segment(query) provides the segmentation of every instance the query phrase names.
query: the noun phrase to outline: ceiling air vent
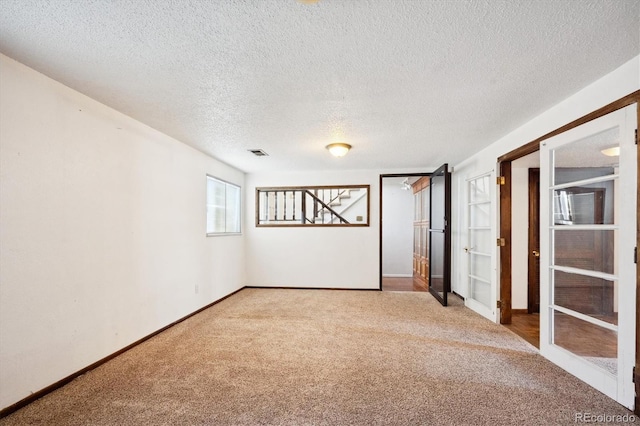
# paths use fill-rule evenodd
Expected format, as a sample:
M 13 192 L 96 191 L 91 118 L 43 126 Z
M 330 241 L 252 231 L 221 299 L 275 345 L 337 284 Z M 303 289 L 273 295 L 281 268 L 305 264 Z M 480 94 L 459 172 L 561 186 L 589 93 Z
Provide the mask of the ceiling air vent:
M 249 149 L 248 151 L 252 153 L 257 156 L 268 156 L 268 154 L 264 151 L 261 149 Z

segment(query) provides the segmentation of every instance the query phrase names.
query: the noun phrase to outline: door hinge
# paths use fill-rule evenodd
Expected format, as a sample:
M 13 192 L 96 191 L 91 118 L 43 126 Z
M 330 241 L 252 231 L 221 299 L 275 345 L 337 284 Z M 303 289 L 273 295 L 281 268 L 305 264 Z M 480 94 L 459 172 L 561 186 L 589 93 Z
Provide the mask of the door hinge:
M 635 144 L 638 145 L 638 129 L 635 129 Z
M 506 183 L 506 178 L 503 176 L 498 176 L 497 179 L 497 185 L 505 185 Z
M 496 240 L 497 246 L 502 247 L 504 247 L 506 245 L 506 241 L 505 238 L 499 238 Z
M 634 262 L 635 264 L 639 263 L 637 261 L 637 247 L 634 247 Z
M 497 301 L 496 305 L 497 309 L 501 309 L 502 305 L 501 300 L 497 300 Z
M 636 375 L 636 368 L 637 367 L 633 366 L 632 373 L 632 383 L 635 383 Z

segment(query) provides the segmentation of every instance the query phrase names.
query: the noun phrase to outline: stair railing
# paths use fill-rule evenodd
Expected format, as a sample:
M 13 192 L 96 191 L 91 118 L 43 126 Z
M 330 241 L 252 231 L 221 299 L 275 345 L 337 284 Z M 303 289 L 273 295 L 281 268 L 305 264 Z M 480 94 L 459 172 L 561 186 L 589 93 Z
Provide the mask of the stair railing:
M 353 190 L 354 189 L 338 189 L 334 198 L 332 195 L 332 191 L 334 190 L 329 189 L 329 200 L 327 203 L 330 207 L 335 201 L 339 201 L 342 196 L 346 193 L 348 194 L 349 192 Z M 317 216 L 320 216 L 325 214 L 326 213 L 330 213 L 334 211 L 334 209 L 328 209 L 322 208 L 317 212 Z M 332 214 L 332 223 L 334 220 L 334 218 Z M 340 218 L 340 215 L 338 215 L 338 218 Z M 323 190 L 323 194 L 324 196 L 324 192 Z M 348 223 L 350 222 L 345 222 Z
M 316 223 L 316 219 L 319 217 L 322 218 L 322 223 L 324 223 L 324 213 L 329 213 L 331 216 L 331 220 L 329 223 L 333 222 L 336 217 L 341 223 L 345 224 L 349 224 L 349 222 L 331 207 L 322 200 L 315 194 L 309 190 L 303 190 L 304 194 L 309 195 L 314 201 L 314 206 L 312 219 L 310 220 L 306 214 L 306 210 L 303 209 L 303 217 L 310 221 L 311 223 Z M 318 204 L 322 206 L 322 208 L 317 208 Z

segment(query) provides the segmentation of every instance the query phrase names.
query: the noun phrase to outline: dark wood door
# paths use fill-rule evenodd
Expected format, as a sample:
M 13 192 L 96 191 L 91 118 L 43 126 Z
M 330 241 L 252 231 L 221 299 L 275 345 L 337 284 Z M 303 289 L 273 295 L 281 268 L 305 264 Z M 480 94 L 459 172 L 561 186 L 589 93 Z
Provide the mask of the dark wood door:
M 451 206 L 451 176 L 446 163 L 433 173 L 430 178 L 430 196 L 429 245 L 429 267 L 428 271 L 429 277 L 429 291 L 443 306 L 447 306 L 447 295 L 450 290 L 451 262 L 450 256 L 451 250 L 451 232 L 450 228 Z
M 529 190 L 529 207 L 528 272 L 528 314 L 539 313 L 540 308 L 540 211 L 539 207 L 540 195 L 540 171 L 537 167 L 529 169 L 529 180 L 528 184 Z

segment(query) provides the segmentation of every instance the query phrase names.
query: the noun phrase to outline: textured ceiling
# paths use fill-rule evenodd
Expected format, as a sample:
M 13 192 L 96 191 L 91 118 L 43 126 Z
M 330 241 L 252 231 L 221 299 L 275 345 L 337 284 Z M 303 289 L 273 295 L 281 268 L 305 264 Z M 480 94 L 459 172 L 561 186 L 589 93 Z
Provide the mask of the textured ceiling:
M 640 53 L 640 0 L 583 1 L 565 0 L 541 1 L 522 0 L 500 1 L 324 0 L 309 5 L 293 0 L 0 0 L 0 52 L 144 123 L 244 171 L 408 168 L 422 170 L 448 162 L 454 165 Z M 353 144 L 353 151 L 341 159 L 332 158 L 323 147 L 334 140 Z M 247 149 L 264 148 L 269 157 L 254 157 Z

